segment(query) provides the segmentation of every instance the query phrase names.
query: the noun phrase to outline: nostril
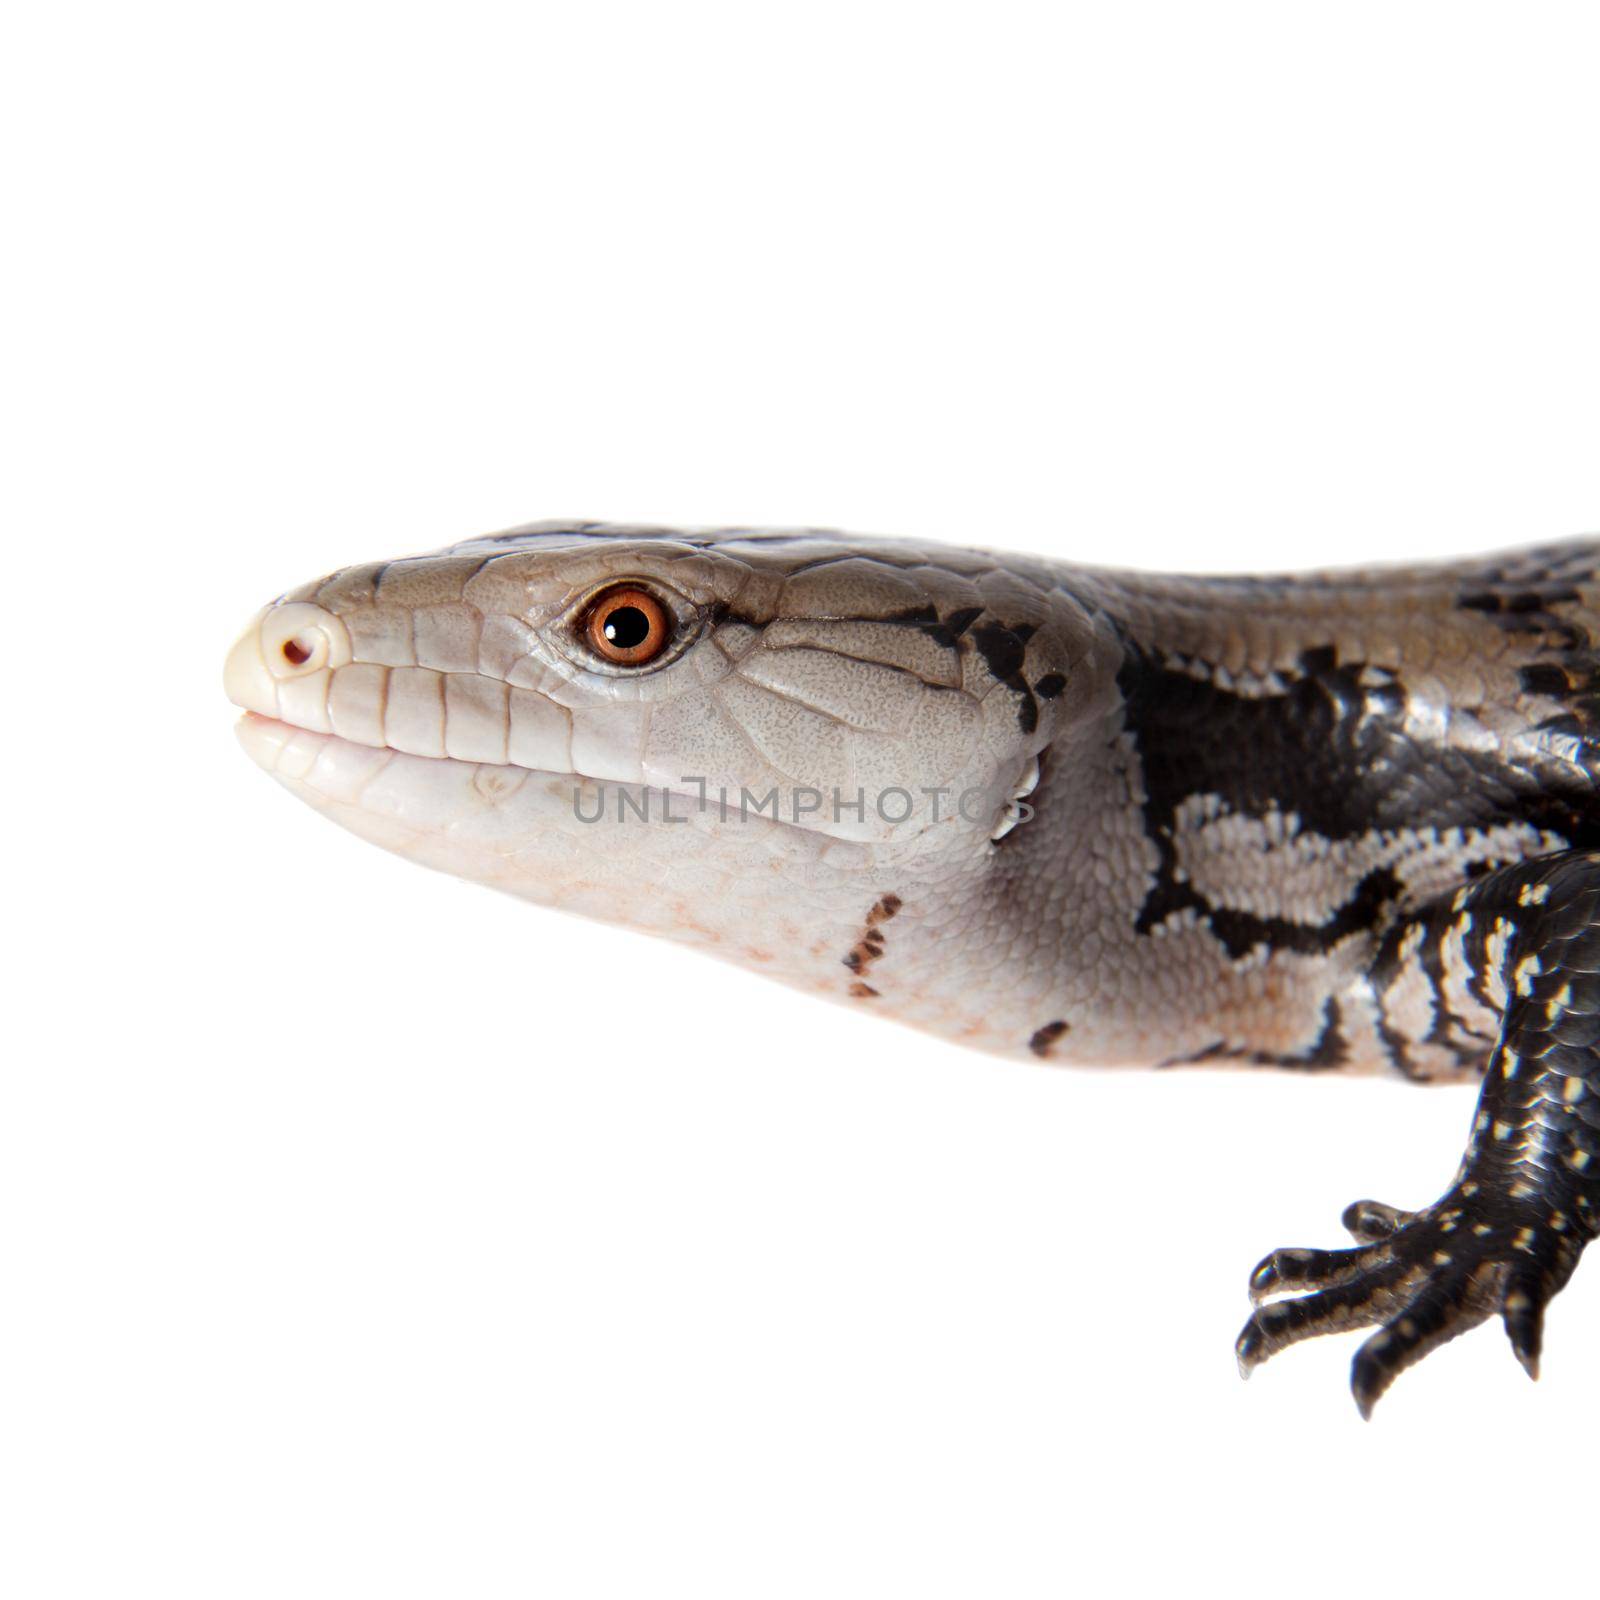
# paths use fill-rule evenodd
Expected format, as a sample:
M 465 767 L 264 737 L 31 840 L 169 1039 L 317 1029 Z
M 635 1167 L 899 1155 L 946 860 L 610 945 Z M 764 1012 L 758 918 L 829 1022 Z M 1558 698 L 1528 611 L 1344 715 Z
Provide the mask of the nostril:
M 285 602 L 266 609 L 257 634 L 261 663 L 271 678 L 281 681 L 299 680 L 326 669 L 336 670 L 350 662 L 352 655 L 349 634 L 341 618 L 322 607 L 308 602 Z
M 262 609 L 246 628 L 228 655 L 224 676 L 227 693 L 241 708 L 293 723 L 320 727 L 319 717 L 325 722 L 325 712 L 316 711 L 317 702 L 331 692 L 331 674 L 351 663 L 353 654 L 349 629 L 339 615 L 311 602 L 281 601 Z

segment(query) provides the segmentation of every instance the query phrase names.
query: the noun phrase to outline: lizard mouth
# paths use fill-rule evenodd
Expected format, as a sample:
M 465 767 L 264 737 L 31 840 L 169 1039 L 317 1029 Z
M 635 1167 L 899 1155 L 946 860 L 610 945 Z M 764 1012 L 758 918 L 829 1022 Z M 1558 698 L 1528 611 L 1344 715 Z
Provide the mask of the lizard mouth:
M 836 871 L 860 862 L 863 847 L 767 816 L 734 817 L 683 793 L 582 774 L 403 752 L 300 727 L 260 713 L 246 712 L 235 729 L 249 756 L 292 794 L 350 832 L 408 860 L 548 906 L 666 936 L 716 946 L 726 938 L 706 921 L 704 889 L 711 884 L 713 900 L 761 899 L 781 867 L 814 872 L 824 860 Z
M 265 771 L 310 800 L 341 806 L 386 810 L 420 828 L 458 826 L 465 808 L 499 807 L 527 782 L 560 789 L 580 812 L 576 799 L 587 789 L 601 788 L 646 793 L 645 786 L 612 779 L 598 780 L 569 769 L 539 768 L 513 763 L 467 760 L 446 755 L 416 754 L 299 726 L 255 711 L 246 711 L 234 728 L 243 750 Z
M 725 837 L 730 824 L 741 824 L 753 834 L 803 839 L 839 851 L 845 845 L 802 823 L 759 812 L 746 813 L 718 796 L 559 769 L 410 753 L 300 726 L 258 712 L 246 711 L 234 728 L 241 746 L 256 764 L 303 800 L 360 833 L 404 854 L 418 854 L 423 839 L 448 840 L 501 855 L 515 854 L 529 840 L 558 833 L 583 841 L 585 852 L 607 842 L 598 825 L 643 824 L 700 839 L 703 849 L 712 831 Z
M 440 839 L 484 823 L 498 810 L 509 820 L 509 804 L 529 781 L 547 786 L 560 782 L 568 796 L 585 781 L 573 773 L 542 772 L 507 764 L 470 762 L 444 756 L 415 755 L 306 728 L 250 710 L 237 722 L 235 732 L 243 749 L 256 764 L 307 803 L 390 848 L 412 855 L 426 838 Z
M 386 745 L 358 741 L 298 725 L 252 710 L 245 711 L 234 727 L 242 748 L 261 768 L 275 776 L 307 781 L 322 765 L 337 764 L 347 779 L 369 778 L 396 759 L 524 775 L 561 776 L 583 781 L 580 774 L 527 767 L 512 763 L 476 762 L 443 755 L 411 754 Z M 324 780 L 337 776 L 333 771 L 322 772 Z

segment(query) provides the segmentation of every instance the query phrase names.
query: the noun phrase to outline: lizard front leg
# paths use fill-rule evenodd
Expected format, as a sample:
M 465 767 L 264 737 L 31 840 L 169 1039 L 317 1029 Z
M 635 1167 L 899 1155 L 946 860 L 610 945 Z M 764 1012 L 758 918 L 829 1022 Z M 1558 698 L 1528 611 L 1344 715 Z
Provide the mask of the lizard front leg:
M 1448 1340 L 1495 1314 L 1502 1316 L 1513 1350 L 1531 1376 L 1537 1376 L 1545 1306 L 1569 1279 L 1586 1244 L 1600 1231 L 1600 854 L 1574 850 L 1498 870 L 1422 917 L 1422 938 L 1391 938 L 1384 948 L 1424 959 L 1442 985 L 1458 973 L 1464 1000 L 1498 1011 L 1500 1022 L 1466 1151 L 1455 1180 L 1436 1202 L 1412 1213 L 1368 1201 L 1350 1206 L 1343 1221 L 1360 1243 L 1346 1250 L 1276 1250 L 1250 1276 L 1252 1299 L 1288 1295 L 1257 1307 L 1235 1346 L 1244 1375 L 1270 1356 L 1307 1337 L 1381 1322 L 1354 1357 L 1351 1388 L 1364 1416 L 1400 1372 Z M 1382 956 L 1374 978 L 1380 990 L 1403 974 Z

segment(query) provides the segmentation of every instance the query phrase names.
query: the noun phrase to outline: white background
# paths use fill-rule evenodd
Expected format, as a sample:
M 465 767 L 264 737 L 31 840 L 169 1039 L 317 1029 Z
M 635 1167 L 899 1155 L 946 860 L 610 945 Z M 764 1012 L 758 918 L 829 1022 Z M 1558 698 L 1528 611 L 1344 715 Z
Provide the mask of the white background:
M 1239 568 L 1454 553 L 1600 528 L 1600 271 L 1594 9 L 1551 5 L 227 5 L 40 5 L 11 18 L 0 84 L 5 157 L 6 1045 L 0 1092 L 0 1587 L 7 1596 L 1031 1596 L 1289 1587 L 1299 1595 L 1592 1589 L 1582 1522 L 1599 1408 L 1600 1265 L 1585 1269 L 1551 1312 L 1544 1381 L 1529 1385 L 1492 1325 L 1427 1360 L 1362 1425 L 1344 1388 L 1351 1340 L 1304 1346 L 1240 1385 L 1231 1353 L 1250 1265 L 1275 1243 L 1338 1243 L 1338 1211 L 1358 1195 L 1422 1204 L 1451 1177 L 1471 1092 L 1265 1073 L 1091 1074 L 999 1063 L 803 998 L 675 948 L 537 912 L 380 855 L 294 804 L 235 749 L 218 671 L 233 630 L 261 602 L 308 575 L 544 516 L 831 524 L 1152 566 Z

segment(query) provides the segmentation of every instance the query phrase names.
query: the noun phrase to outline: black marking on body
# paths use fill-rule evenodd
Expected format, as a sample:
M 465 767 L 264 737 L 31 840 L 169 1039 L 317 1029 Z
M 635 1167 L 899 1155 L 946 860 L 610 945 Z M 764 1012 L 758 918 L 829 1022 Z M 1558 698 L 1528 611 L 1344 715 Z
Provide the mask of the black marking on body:
M 1538 545 L 1486 557 L 1462 573 L 1460 604 L 1475 609 L 1503 610 L 1509 613 L 1525 613 L 1581 599 L 1580 588 L 1593 583 L 1600 572 L 1600 540 L 1588 539 Z
M 1406 1077 L 1416 1081 L 1425 1080 L 1429 1075 L 1419 1067 L 1411 1053 L 1411 1042 L 1388 1022 L 1381 998 L 1374 1012 L 1374 1028 L 1389 1063 Z
M 1460 608 L 1477 613 L 1505 633 L 1542 641 L 1537 647 L 1546 657 L 1528 662 L 1518 670 L 1522 691 L 1568 704 L 1569 713 L 1538 726 L 1580 736 L 1591 735 L 1600 722 L 1600 661 L 1592 635 L 1583 586 L 1593 585 L 1600 570 L 1596 558 L 1600 545 L 1582 544 L 1537 548 L 1492 561 L 1466 579 L 1456 601 Z
M 888 894 L 879 899 L 869 911 L 861 937 L 841 961 L 857 980 L 849 986 L 848 992 L 852 998 L 866 999 L 879 997 L 880 991 L 863 980 L 874 962 L 881 958 L 885 950 L 885 938 L 881 927 L 899 912 L 903 903 L 898 895 Z
M 1227 907 L 1209 907 L 1197 894 L 1209 926 L 1235 960 L 1261 945 L 1308 955 L 1322 952 L 1352 934 L 1375 926 L 1403 891 L 1394 871 L 1386 866 L 1372 870 L 1360 880 L 1348 899 L 1324 922 L 1310 926 L 1278 917 L 1264 917 Z
M 1531 652 L 1516 670 L 1521 694 L 1553 703 L 1559 709 L 1532 724 L 1532 731 L 1548 736 L 1547 748 L 1560 760 L 1581 769 L 1592 783 L 1600 779 L 1600 651 L 1593 636 L 1595 594 L 1591 591 L 1600 570 L 1600 544 L 1587 542 L 1528 550 L 1492 561 L 1470 577 L 1457 599 L 1458 605 L 1485 618 Z M 1573 842 L 1590 844 L 1588 836 L 1572 833 Z M 1560 769 L 1552 762 L 1549 771 L 1558 774 Z
M 1435 907 L 1426 907 L 1387 930 L 1369 971 L 1378 1002 L 1374 1026 L 1393 1065 L 1406 1076 L 1421 1080 L 1434 1075 L 1416 1063 L 1414 1046 L 1434 1046 L 1446 1052 L 1464 1072 L 1483 1072 L 1495 1041 L 1493 1036 L 1477 1030 L 1451 1006 L 1442 950 L 1453 920 Z M 1428 986 L 1432 1020 L 1421 1039 L 1409 1039 L 1389 1023 L 1386 1010 L 1388 991 L 1411 971 L 1400 953 L 1419 923 L 1424 932 L 1409 960 Z M 1487 931 L 1480 925 L 1468 925 L 1464 946 L 1468 959 L 1481 966 L 1487 955 Z
M 1338 661 L 1331 646 L 1304 652 L 1281 693 L 1245 695 L 1163 665 L 1157 655 L 1130 656 L 1119 675 L 1129 728 L 1138 742 L 1154 835 L 1170 825 L 1180 802 L 1192 795 L 1217 794 L 1232 812 L 1258 818 L 1273 810 L 1297 813 L 1304 827 L 1331 840 L 1349 840 L 1373 831 L 1449 827 L 1480 828 L 1516 819 L 1563 835 L 1600 831 L 1592 815 L 1592 793 L 1566 770 L 1534 770 L 1499 756 L 1437 745 L 1419 746 L 1404 724 L 1408 701 L 1403 682 L 1389 670 Z
M 958 652 L 961 639 L 983 611 L 982 606 L 958 609 L 942 620 L 936 607 L 929 603 L 878 617 L 861 619 L 917 629 L 943 648 Z
M 1525 693 L 1554 702 L 1560 709 L 1536 724 L 1539 731 L 1558 735 L 1584 744 L 1600 726 L 1600 654 L 1585 641 L 1581 647 L 1567 652 L 1559 661 L 1537 661 L 1519 668 L 1519 685 Z
M 1476 611 L 1507 632 L 1522 634 L 1550 634 L 1569 648 L 1576 647 L 1582 638 L 1582 630 L 1572 621 L 1556 615 L 1552 607 L 1578 604 L 1582 599 L 1577 590 L 1564 583 L 1550 582 L 1502 590 L 1474 589 L 1463 593 L 1457 603 L 1464 609 Z
M 994 678 L 1019 697 L 1018 716 L 1021 732 L 1032 734 L 1038 727 L 1038 706 L 1034 691 L 1022 675 L 1027 645 L 1037 631 L 1037 624 L 1024 622 L 1008 624 L 995 619 L 976 626 L 985 609 L 980 606 L 959 609 L 942 618 L 931 603 L 873 620 L 915 627 L 943 648 L 959 650 L 963 639 L 970 639 Z M 1053 698 L 1064 686 L 1064 679 L 1057 673 L 1041 681 L 1054 683 L 1046 698 Z
M 1342 1011 L 1337 1000 L 1330 997 L 1324 1007 L 1322 1032 L 1315 1046 L 1302 1058 L 1291 1059 L 1287 1064 L 1310 1070 L 1324 1070 L 1342 1065 L 1348 1058 L 1348 1045 L 1344 1035 Z
M 935 616 L 934 623 L 924 626 L 924 632 L 937 643 L 952 650 L 959 647 L 959 641 L 982 613 L 983 607 L 960 608 L 941 621 Z
M 971 637 L 993 676 L 1019 697 L 1018 717 L 1021 732 L 1032 734 L 1038 726 L 1038 706 L 1032 689 L 1022 674 L 1027 644 L 1036 630 L 1032 624 L 1006 625 L 997 621 L 972 628 Z
M 1324 1003 L 1321 1029 L 1317 1039 L 1307 1051 L 1297 1055 L 1288 1055 L 1228 1044 L 1218 1041 L 1197 1051 L 1160 1062 L 1163 1067 L 1233 1061 L 1259 1065 L 1310 1071 L 1335 1070 L 1349 1060 L 1349 1046 L 1344 1034 L 1342 1010 L 1337 999 L 1329 997 Z
M 1556 760 L 1537 768 L 1496 753 L 1418 744 L 1408 731 L 1406 686 L 1396 673 L 1361 662 L 1342 663 L 1332 645 L 1306 649 L 1292 670 L 1280 672 L 1282 691 L 1246 695 L 1165 663 L 1158 651 L 1130 649 L 1118 678 L 1141 766 L 1145 828 L 1158 853 L 1158 868 L 1136 924 L 1145 933 L 1187 908 L 1195 911 L 1237 957 L 1260 945 L 1312 954 L 1382 920 L 1401 888 L 1387 868 L 1368 875 L 1324 924 L 1304 925 L 1216 908 L 1180 876 L 1174 839 L 1178 809 L 1193 796 L 1217 796 L 1226 812 L 1258 819 L 1274 812 L 1297 815 L 1302 830 L 1339 843 L 1383 831 L 1481 829 L 1518 819 L 1569 841 L 1600 842 L 1600 816 L 1580 770 Z
M 1070 1030 L 1070 1024 L 1064 1020 L 1058 1019 L 1044 1025 L 1035 1031 L 1029 1041 L 1029 1049 L 1039 1058 L 1048 1058 L 1052 1052 L 1053 1047 L 1060 1038 Z
M 1540 661 L 1519 668 L 1519 685 L 1525 693 L 1556 699 L 1566 699 L 1578 689 L 1573 675 L 1564 663 Z
M 1444 961 L 1444 943 L 1449 930 L 1449 921 L 1441 919 L 1428 927 L 1418 953 L 1422 969 L 1432 989 L 1435 1008 L 1434 1020 L 1427 1041 L 1450 1049 L 1465 1063 L 1471 1060 L 1472 1046 L 1459 1044 L 1451 1030 L 1470 1035 L 1475 1032 L 1462 1016 L 1451 1007 Z M 1462 946 L 1469 960 L 1480 964 L 1484 955 L 1484 941 L 1481 927 L 1469 926 Z M 1494 1042 L 1480 1035 L 1476 1036 L 1486 1047 Z

